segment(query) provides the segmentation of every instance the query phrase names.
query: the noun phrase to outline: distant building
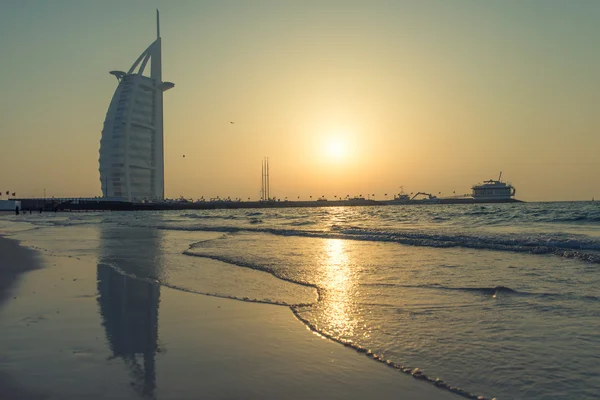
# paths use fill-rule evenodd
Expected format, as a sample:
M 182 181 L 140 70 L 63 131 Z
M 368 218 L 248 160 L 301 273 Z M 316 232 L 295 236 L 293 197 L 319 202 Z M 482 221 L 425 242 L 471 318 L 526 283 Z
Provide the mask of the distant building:
M 12 211 L 14 212 L 17 207 L 21 210 L 21 201 L 13 200 L 0 200 L 0 211 Z
M 119 197 L 130 201 L 153 200 L 164 200 L 163 112 L 163 92 L 173 87 L 173 83 L 162 81 L 161 60 L 161 42 L 159 24 L 159 16 L 157 10 L 157 38 L 137 59 L 128 72 L 114 71 L 109 72 L 116 77 L 119 83 L 108 108 L 101 137 L 99 155 L 99 168 L 102 193 L 104 197 Z M 150 72 L 148 77 L 144 72 L 150 60 Z

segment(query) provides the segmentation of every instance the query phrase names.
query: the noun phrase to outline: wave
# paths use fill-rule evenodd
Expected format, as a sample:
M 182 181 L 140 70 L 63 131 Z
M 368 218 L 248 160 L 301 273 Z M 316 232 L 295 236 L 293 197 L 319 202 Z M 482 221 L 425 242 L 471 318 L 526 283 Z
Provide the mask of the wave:
M 211 292 L 205 292 L 178 285 L 171 284 L 149 276 L 147 277 L 139 276 L 135 274 L 127 272 L 120 268 L 112 264 L 106 263 L 99 264 L 99 265 L 111 268 L 120 274 L 129 278 L 148 283 L 188 293 L 199 294 L 214 297 L 223 298 L 253 303 L 270 304 L 274 305 L 292 307 L 304 307 L 311 306 L 313 303 L 289 303 L 281 301 L 265 299 L 258 299 L 246 297 L 241 297 Z
M 448 290 L 452 290 L 470 292 L 486 295 L 495 295 L 499 294 L 516 295 L 534 295 L 534 293 L 523 292 L 507 287 L 503 286 L 487 287 L 447 287 L 432 285 L 432 287 L 439 289 Z
M 399 285 L 391 283 L 368 283 L 360 285 L 364 286 L 392 286 L 404 288 L 432 289 L 439 290 L 454 290 L 459 291 L 474 292 L 484 294 L 492 294 L 500 293 L 511 294 L 534 295 L 537 293 L 532 293 L 519 291 L 505 286 L 485 287 L 457 287 L 445 286 L 438 284 L 412 285 Z
M 437 377 L 429 376 L 417 368 L 407 366 L 395 361 L 385 358 L 383 354 L 379 354 L 363 346 L 348 339 L 340 338 L 332 334 L 326 332 L 319 328 L 318 326 L 302 316 L 302 310 L 298 307 L 290 307 L 295 316 L 312 331 L 323 337 L 350 348 L 374 360 L 382 363 L 402 373 L 410 375 L 415 379 L 424 381 L 434 385 L 443 390 L 456 394 L 465 398 L 472 399 L 487 400 L 487 397 L 479 396 L 475 394 L 471 393 L 466 390 L 449 384 Z
M 199 214 L 185 213 L 187 214 L 182 214 L 181 217 L 193 219 L 214 219 L 231 220 L 240 219 L 234 215 L 207 215 Z
M 307 281 L 287 277 L 280 274 L 270 267 L 253 263 L 235 258 L 231 258 L 224 256 L 200 253 L 198 253 L 190 250 L 200 243 L 196 243 L 187 250 L 182 253 L 185 255 L 195 257 L 211 259 L 240 267 L 266 272 L 284 281 L 308 287 L 314 288 L 317 293 L 317 302 L 319 302 L 323 295 L 322 289 L 316 285 Z M 299 304 L 294 306 L 300 306 Z
M 383 282 L 377 283 L 365 283 L 360 286 L 365 286 L 392 287 L 424 289 L 467 292 L 487 296 L 526 296 L 545 298 L 577 299 L 587 301 L 600 301 L 600 297 L 591 295 L 581 295 L 573 293 L 561 293 L 533 292 L 520 289 L 519 290 L 502 285 L 485 287 L 463 287 L 445 286 L 440 284 L 406 285 Z M 202 241 L 191 245 L 189 249 L 182 254 L 202 258 L 207 258 L 237 266 L 266 272 L 282 280 L 293 283 L 315 288 L 318 296 L 317 302 L 321 301 L 327 295 L 326 290 L 310 282 L 295 278 L 291 278 L 268 266 L 262 265 L 238 258 L 204 253 L 200 253 L 197 249 L 207 241 Z
M 526 296 L 546 298 L 574 299 L 588 301 L 600 301 L 600 296 L 586 295 L 582 295 L 574 293 L 561 293 L 533 292 L 514 289 L 506 286 L 474 287 L 460 287 L 446 286 L 438 284 L 408 285 L 381 282 L 379 283 L 364 283 L 360 286 L 392 287 L 422 289 L 468 292 L 488 296 L 506 295 L 519 296 Z
M 600 216 L 579 215 L 575 215 L 577 216 L 567 217 L 553 218 L 552 220 L 547 222 L 557 222 L 561 223 L 568 222 L 589 222 L 591 223 L 596 222 L 600 222 Z
M 14 229 L 2 227 L 3 229 L 1 233 L 0 231 L 0 236 L 12 236 L 24 233 L 25 232 L 30 232 L 42 229 L 44 226 L 37 225 L 33 224 L 31 224 L 31 226 L 21 228 L 20 225 L 17 229 L 13 228 Z
M 74 220 L 68 220 L 64 221 L 47 221 L 48 224 L 52 226 L 62 227 L 79 226 L 92 225 L 96 225 L 100 222 L 96 221 L 92 221 Z
M 302 221 L 292 222 L 289 224 L 292 226 L 303 226 L 314 225 L 315 223 L 315 221 L 308 221 L 304 220 L 306 221 Z
M 247 232 L 254 233 L 266 233 L 281 236 L 291 236 L 328 239 L 338 239 L 395 243 L 404 245 L 443 248 L 451 248 L 458 247 L 483 250 L 504 251 L 542 255 L 553 255 L 569 259 L 574 259 L 595 264 L 600 264 L 600 241 L 588 239 L 576 240 L 572 238 L 542 237 L 519 237 L 513 238 L 497 236 L 483 236 L 455 234 L 442 234 L 423 232 L 400 232 L 380 231 L 354 227 L 346 228 L 338 226 L 333 226 L 330 231 L 317 231 L 297 229 L 221 226 L 184 226 L 158 225 L 153 228 L 164 230 L 185 231 L 203 231 L 233 233 Z

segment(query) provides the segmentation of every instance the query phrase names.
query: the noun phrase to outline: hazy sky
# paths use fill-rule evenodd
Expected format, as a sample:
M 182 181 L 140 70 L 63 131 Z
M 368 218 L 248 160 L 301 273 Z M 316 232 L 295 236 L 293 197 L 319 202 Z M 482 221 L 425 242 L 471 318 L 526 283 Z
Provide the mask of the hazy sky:
M 270 157 L 272 195 L 282 198 L 376 194 L 377 199 L 398 191 L 401 184 L 407 192 L 468 193 L 475 182 L 496 177 L 499 172 L 517 187 L 517 198 L 525 200 L 563 200 L 600 198 L 600 1 L 396 1 L 156 1 L 43 1 L 3 0 L 0 4 L 0 191 L 13 190 L 20 196 L 60 196 L 99 196 L 98 150 L 103 120 L 118 81 L 107 72 L 127 69 L 155 38 L 155 8 L 160 8 L 163 45 L 163 79 L 177 85 L 164 95 L 166 196 L 259 198 L 262 157 Z

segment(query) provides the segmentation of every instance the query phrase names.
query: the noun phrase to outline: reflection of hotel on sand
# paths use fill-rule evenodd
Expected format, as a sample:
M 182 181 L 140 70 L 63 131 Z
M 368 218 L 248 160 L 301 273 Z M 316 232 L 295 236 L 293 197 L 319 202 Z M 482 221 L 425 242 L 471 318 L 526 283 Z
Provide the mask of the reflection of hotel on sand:
M 128 71 L 110 71 L 120 81 L 108 108 L 102 132 L 99 154 L 99 167 L 102 192 L 104 198 L 121 198 L 129 201 L 164 200 L 163 110 L 163 92 L 173 87 L 173 83 L 162 81 L 161 51 L 161 41 L 158 14 L 157 10 L 157 38 L 138 58 Z M 149 62 L 150 76 L 143 75 Z
M 107 111 L 100 146 L 99 169 L 103 197 L 124 199 L 134 201 L 164 199 L 163 112 L 163 92 L 173 87 L 174 83 L 162 82 L 161 59 L 161 42 L 157 10 L 157 38 L 138 58 L 128 72 L 110 71 L 120 81 Z M 160 269 L 156 256 L 160 241 L 158 232 L 149 230 L 133 230 L 136 239 L 147 238 L 146 242 L 155 244 L 135 253 L 132 258 L 131 238 L 132 231 L 122 232 L 105 227 L 101 232 L 101 254 L 98 261 L 97 272 L 98 303 L 107 340 L 113 357 L 122 359 L 129 371 L 134 389 L 144 397 L 155 397 L 156 385 L 156 369 L 155 358 L 158 351 L 158 312 L 160 297 L 160 287 L 143 280 L 132 278 L 129 274 L 140 277 L 157 276 Z M 116 265 L 126 274 L 118 273 L 111 265 Z M 150 76 L 143 75 L 149 62 Z
M 98 304 L 108 344 L 113 358 L 120 358 L 128 368 L 134 390 L 147 399 L 154 397 L 156 388 L 156 354 L 159 350 L 158 345 L 158 324 L 160 293 L 160 286 L 125 275 L 132 274 L 141 277 L 158 275 L 160 269 L 155 252 L 149 249 L 158 250 L 160 240 L 158 232 L 139 230 L 127 233 L 114 229 L 106 228 L 101 231 L 101 254 L 98 261 L 97 274 Z M 152 243 L 156 246 L 148 246 L 147 251 L 140 252 L 132 257 L 130 242 L 132 233 L 138 239 L 143 238 L 145 243 Z M 120 273 L 108 264 L 118 265 L 125 274 Z

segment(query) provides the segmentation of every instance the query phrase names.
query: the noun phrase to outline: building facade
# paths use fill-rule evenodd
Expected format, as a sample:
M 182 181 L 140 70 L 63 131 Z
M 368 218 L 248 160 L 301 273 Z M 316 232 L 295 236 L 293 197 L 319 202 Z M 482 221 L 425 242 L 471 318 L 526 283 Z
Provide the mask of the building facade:
M 161 42 L 158 15 L 157 10 L 157 38 L 137 59 L 128 72 L 118 71 L 110 71 L 118 79 L 118 85 L 109 106 L 104 123 L 100 144 L 99 157 L 100 180 L 103 197 L 120 198 L 130 201 L 160 201 L 164 199 L 163 109 L 163 92 L 173 87 L 173 83 L 162 81 Z M 146 68 L 149 64 L 149 74 Z

